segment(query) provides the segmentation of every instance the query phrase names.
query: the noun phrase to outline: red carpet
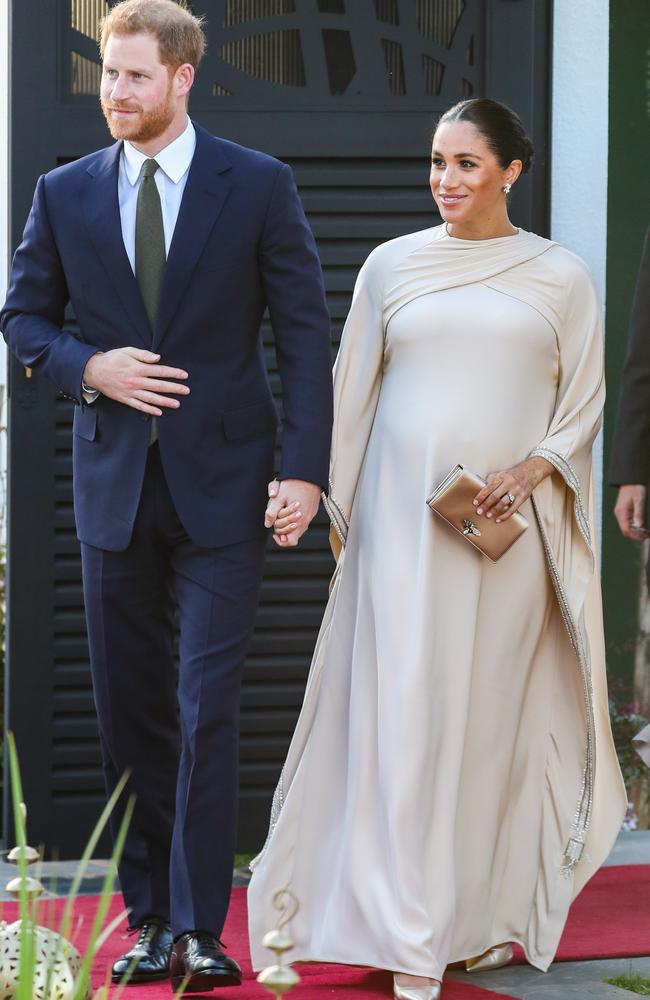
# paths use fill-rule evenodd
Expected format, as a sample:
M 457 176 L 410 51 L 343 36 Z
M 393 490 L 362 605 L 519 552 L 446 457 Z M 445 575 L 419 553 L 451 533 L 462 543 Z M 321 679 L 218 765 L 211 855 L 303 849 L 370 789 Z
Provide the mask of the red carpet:
M 603 868 L 588 885 L 572 908 L 557 957 L 557 961 L 574 961 L 601 958 L 630 957 L 650 954 L 650 865 Z M 391 977 L 386 973 L 367 969 L 313 964 L 297 966 L 303 982 L 288 996 L 300 1000 L 323 1000 L 327 997 L 336 1000 L 375 1000 L 391 997 Z M 216 1000 L 262 1000 L 271 996 L 256 983 L 247 958 L 246 895 L 244 889 L 235 889 L 224 935 L 230 953 L 238 959 L 244 968 L 245 980 L 242 988 L 221 989 L 208 994 Z M 102 950 L 95 965 L 93 980 L 95 987 L 103 984 L 113 959 L 129 948 L 133 940 L 123 930 L 114 933 Z M 444 989 L 444 1000 L 504 1000 L 504 995 L 447 979 Z M 96 897 L 80 897 L 75 905 L 76 927 L 73 937 L 77 947 L 83 950 L 96 905 Z M 125 1000 L 170 1000 L 172 993 L 168 982 L 126 988 Z M 56 927 L 64 901 L 57 900 L 54 904 L 45 904 L 42 922 Z M 16 903 L 3 906 L 3 920 L 15 919 Z M 108 919 L 118 915 L 122 906 L 121 898 L 114 897 Z
M 573 904 L 556 957 L 556 961 L 576 961 L 600 958 L 650 956 L 650 865 L 634 866 L 616 866 L 601 868 Z

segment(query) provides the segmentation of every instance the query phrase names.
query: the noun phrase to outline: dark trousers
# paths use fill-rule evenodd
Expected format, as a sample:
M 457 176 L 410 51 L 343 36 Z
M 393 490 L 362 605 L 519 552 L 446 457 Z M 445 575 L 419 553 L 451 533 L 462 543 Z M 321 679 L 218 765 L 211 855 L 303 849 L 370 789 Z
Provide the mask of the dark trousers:
M 259 593 L 266 535 L 216 549 L 201 549 L 189 539 L 176 514 L 164 476 L 158 445 L 151 447 L 132 542 L 124 552 L 112 552 L 82 545 L 83 581 L 93 680 L 108 793 L 127 769 L 131 774 L 127 790 L 136 796 L 136 805 L 118 874 L 132 926 L 151 915 L 171 920 L 174 935 L 199 928 L 220 935 L 229 904 L 236 833 L 240 688 L 243 662 L 253 627 Z M 175 612 L 180 632 L 178 686 L 174 666 Z M 126 797 L 112 816 L 113 836 L 120 825 Z

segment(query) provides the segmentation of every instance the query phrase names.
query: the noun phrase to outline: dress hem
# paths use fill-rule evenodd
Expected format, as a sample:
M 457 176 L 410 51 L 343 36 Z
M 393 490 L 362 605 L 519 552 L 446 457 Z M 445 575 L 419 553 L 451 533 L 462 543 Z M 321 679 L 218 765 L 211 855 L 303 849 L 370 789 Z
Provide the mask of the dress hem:
M 409 969 L 405 967 L 388 969 L 382 966 L 361 960 L 355 961 L 333 957 L 315 957 L 311 955 L 307 957 L 295 957 L 291 955 L 291 965 L 306 964 L 331 965 L 339 965 L 354 968 L 365 968 L 369 970 L 420 976 L 436 979 L 442 982 L 446 969 L 455 964 L 464 964 L 468 957 L 475 956 L 451 957 L 442 971 L 438 970 L 434 972 Z M 554 955 L 547 960 L 541 957 L 533 958 L 526 945 L 520 938 L 510 937 L 509 943 L 517 945 L 523 950 L 526 963 L 532 967 L 544 973 L 548 971 L 554 960 Z M 253 963 L 253 971 L 257 973 L 266 965 Z M 488 945 L 484 950 L 477 950 L 476 954 L 481 954 L 497 945 Z
M 385 972 L 389 974 L 396 973 L 419 976 L 435 979 L 441 982 L 444 974 L 444 970 L 435 972 L 427 971 L 414 971 L 405 967 L 388 969 L 380 965 L 359 961 L 345 960 L 340 958 L 326 957 L 295 957 L 291 955 L 290 960 L 292 967 L 299 964 L 340 965 L 355 969 L 356 968 Z M 266 966 L 253 963 L 253 971 L 257 973 Z

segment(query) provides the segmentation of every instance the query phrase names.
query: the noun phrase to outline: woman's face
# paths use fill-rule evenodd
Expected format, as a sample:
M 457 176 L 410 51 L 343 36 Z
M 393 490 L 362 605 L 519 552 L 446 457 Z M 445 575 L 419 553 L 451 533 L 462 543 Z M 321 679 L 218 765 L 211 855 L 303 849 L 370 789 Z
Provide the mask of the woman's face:
M 504 186 L 508 183 L 513 184 L 521 171 L 521 160 L 514 160 L 504 171 L 483 136 L 473 124 L 459 121 L 444 123 L 437 129 L 433 141 L 430 181 L 431 190 L 444 222 L 455 225 L 491 223 L 500 215 L 506 213 Z

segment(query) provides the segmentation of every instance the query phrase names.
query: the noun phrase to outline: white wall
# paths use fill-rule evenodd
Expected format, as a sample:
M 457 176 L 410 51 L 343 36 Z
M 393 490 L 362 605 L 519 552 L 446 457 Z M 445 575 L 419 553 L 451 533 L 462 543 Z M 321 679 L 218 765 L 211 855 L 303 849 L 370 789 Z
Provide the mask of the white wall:
M 595 278 L 604 307 L 606 279 L 607 223 L 609 46 L 609 0 L 554 0 L 551 149 L 551 236 L 571 249 L 585 260 Z M 600 529 L 602 514 L 602 435 L 596 444 L 594 476 L 597 496 L 597 522 Z

